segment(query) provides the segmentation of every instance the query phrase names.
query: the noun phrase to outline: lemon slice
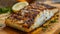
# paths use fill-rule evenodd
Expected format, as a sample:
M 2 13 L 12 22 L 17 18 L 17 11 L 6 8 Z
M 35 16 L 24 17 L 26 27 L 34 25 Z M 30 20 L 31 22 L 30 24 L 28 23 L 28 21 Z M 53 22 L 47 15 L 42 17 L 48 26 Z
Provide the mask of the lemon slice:
M 14 11 L 18 11 L 26 6 L 30 5 L 29 4 L 28 2 L 20 2 L 16 3 L 14 6 L 13 4 L 12 10 Z

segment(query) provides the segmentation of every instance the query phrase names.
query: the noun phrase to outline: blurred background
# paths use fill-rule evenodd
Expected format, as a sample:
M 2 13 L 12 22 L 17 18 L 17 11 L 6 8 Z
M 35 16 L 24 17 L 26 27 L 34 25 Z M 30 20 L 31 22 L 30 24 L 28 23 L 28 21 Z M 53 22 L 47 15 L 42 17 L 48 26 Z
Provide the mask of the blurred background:
M 6 6 L 10 7 L 17 2 L 17 0 L 0 0 L 0 7 L 8 7 Z M 25 0 L 29 2 L 29 3 L 35 1 L 39 1 L 43 2 L 48 1 L 56 2 L 60 3 L 60 0 Z M 23 0 L 18 0 L 18 1 L 22 1 Z
M 0 7 L 7 7 L 8 6 L 9 7 L 13 5 L 13 4 L 17 2 L 16 0 L 0 0 Z

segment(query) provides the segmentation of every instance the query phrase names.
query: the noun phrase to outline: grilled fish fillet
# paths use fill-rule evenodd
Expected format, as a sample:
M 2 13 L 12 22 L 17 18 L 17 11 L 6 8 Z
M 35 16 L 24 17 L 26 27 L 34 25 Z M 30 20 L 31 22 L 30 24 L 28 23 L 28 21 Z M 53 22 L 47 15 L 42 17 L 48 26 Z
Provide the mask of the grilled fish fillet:
M 39 2 L 35 2 L 33 3 L 28 6 L 27 6 L 19 11 L 20 12 L 14 13 L 12 13 L 11 16 L 9 16 L 6 20 L 6 24 L 11 27 L 21 30 L 27 32 L 29 32 L 40 26 L 45 23 L 45 21 L 49 20 L 53 15 L 54 17 L 54 14 L 58 12 L 58 8 L 52 6 L 46 5 L 48 4 L 43 4 Z

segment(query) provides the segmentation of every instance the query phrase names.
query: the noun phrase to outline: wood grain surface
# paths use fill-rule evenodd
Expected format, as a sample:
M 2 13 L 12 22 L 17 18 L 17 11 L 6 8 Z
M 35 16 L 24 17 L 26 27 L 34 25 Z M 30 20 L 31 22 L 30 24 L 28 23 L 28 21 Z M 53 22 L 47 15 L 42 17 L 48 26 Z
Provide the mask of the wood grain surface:
M 45 34 L 59 34 L 60 30 L 60 23 L 56 23 L 58 24 L 55 24 L 53 28 L 55 28 L 49 32 L 42 33 L 40 30 L 42 29 L 40 28 L 37 29 L 33 32 L 28 33 L 17 30 L 10 27 L 5 27 L 4 29 L 0 30 L 0 34 L 42 34 L 40 33 Z M 60 11 L 60 4 L 55 4 L 50 1 L 46 1 L 45 3 L 50 5 L 58 7 Z M 0 4 L 2 7 L 4 4 L 3 2 L 3 5 L 1 1 Z M 12 3 L 11 7 L 13 5 Z M 5 0 L 0 0 L 3 1 Z M 10 6 L 9 4 L 8 6 Z M 60 18 L 59 17 L 59 19 L 60 19 Z M 58 22 L 59 22 L 59 21 L 58 20 Z

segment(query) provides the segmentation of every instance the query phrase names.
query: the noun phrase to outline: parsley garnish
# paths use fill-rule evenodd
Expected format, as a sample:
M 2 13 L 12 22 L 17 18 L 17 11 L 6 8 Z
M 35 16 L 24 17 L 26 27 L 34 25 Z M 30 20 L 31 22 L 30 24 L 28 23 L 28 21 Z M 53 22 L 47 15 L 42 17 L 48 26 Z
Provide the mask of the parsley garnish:
M 4 7 L 6 8 L 0 8 L 0 14 L 7 13 L 12 11 L 12 9 L 10 8 Z

